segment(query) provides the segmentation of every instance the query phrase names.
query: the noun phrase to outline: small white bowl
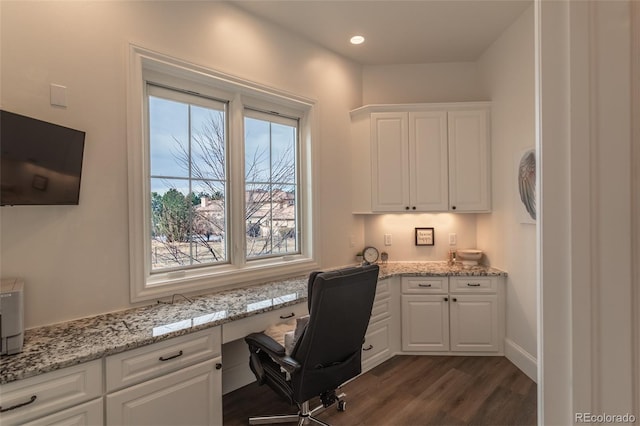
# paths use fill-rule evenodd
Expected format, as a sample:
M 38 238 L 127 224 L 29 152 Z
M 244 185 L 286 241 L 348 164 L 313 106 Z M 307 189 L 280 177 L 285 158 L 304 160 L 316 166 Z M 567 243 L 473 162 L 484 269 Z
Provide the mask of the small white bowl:
M 482 258 L 483 253 L 481 250 L 473 249 L 462 249 L 457 251 L 458 256 L 462 262 L 463 265 L 468 266 L 473 266 L 478 265 L 478 261 Z

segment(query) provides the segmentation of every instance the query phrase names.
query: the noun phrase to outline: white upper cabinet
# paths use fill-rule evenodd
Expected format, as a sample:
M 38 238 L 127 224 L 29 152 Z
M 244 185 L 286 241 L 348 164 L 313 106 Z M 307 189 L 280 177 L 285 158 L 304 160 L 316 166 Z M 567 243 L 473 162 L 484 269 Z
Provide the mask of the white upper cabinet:
M 490 171 L 489 164 L 490 156 L 488 111 L 483 109 L 475 109 L 471 110 L 448 111 L 449 181 L 449 203 L 451 211 L 466 212 L 481 212 L 490 210 Z
M 352 133 L 353 213 L 414 212 L 437 212 L 446 211 L 469 212 L 485 212 L 490 210 L 489 123 L 489 103 L 476 103 L 446 104 L 378 105 L 362 107 L 352 112 Z
M 448 203 L 447 136 L 447 114 L 443 111 L 421 111 L 409 113 L 409 158 L 410 202 L 411 210 L 424 211 L 447 211 Z
M 377 188 L 372 194 L 373 211 L 397 211 L 401 210 L 410 203 L 409 172 L 408 121 L 406 113 L 388 112 L 390 113 L 375 113 L 371 115 L 371 128 L 372 172 L 373 188 Z

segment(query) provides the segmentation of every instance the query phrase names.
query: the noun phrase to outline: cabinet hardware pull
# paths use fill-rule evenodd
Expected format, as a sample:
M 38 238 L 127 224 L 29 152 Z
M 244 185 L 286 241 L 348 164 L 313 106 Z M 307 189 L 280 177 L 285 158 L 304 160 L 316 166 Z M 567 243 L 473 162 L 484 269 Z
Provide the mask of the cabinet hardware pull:
M 409 210 L 410 208 L 411 207 L 407 206 L 406 205 L 405 210 Z
M 447 296 L 446 298 L 445 296 L 444 301 L 448 301 L 449 300 Z
M 216 370 L 220 370 L 222 367 L 222 363 L 216 363 L 215 366 Z
M 416 206 L 413 206 L 412 209 L 415 210 L 416 210 Z
M 183 355 L 183 351 L 181 349 L 176 355 L 170 356 L 165 358 L 164 356 L 159 357 L 159 361 L 169 361 L 169 360 L 177 358 Z
M 479 283 L 467 283 L 467 286 L 472 287 L 479 287 L 482 285 Z
M 295 313 L 292 312 L 291 314 L 287 315 L 279 315 L 280 319 L 286 319 L 291 318 L 295 316 Z
M 37 399 L 37 395 L 32 395 L 28 401 L 21 403 L 15 405 L 7 408 L 4 408 L 0 407 L 0 413 L 3 413 L 9 411 L 28 405 L 32 403 Z
M 452 210 L 456 210 L 456 206 L 452 206 Z
M 457 302 L 457 298 L 452 298 L 453 303 L 454 302 Z
M 372 349 L 373 349 L 373 345 L 371 343 L 368 347 L 364 348 L 363 347 L 363 351 L 368 351 Z
M 418 286 L 420 287 L 429 288 L 433 285 L 429 284 L 425 284 L 419 283 Z

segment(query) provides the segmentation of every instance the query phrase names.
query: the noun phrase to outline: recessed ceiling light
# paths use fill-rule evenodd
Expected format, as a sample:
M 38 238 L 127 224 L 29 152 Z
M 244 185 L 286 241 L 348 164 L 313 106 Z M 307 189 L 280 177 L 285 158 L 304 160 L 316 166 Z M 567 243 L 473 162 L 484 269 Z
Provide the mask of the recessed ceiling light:
M 350 42 L 355 45 L 362 44 L 365 40 L 365 38 L 364 37 L 360 35 L 356 35 L 356 36 L 351 37 Z

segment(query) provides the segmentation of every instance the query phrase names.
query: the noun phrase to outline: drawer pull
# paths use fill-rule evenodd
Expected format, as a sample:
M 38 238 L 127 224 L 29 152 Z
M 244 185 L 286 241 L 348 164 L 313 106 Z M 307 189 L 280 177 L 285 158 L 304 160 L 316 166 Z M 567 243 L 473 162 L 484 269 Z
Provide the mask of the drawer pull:
M 291 318 L 295 316 L 295 313 L 292 312 L 291 314 L 287 315 L 279 315 L 280 319 L 286 319 Z
M 164 356 L 159 357 L 159 361 L 168 361 L 179 357 L 183 355 L 183 351 L 181 349 L 176 355 L 170 356 L 165 358 Z
M 216 363 L 215 365 L 215 369 L 218 370 L 222 369 L 222 363 Z
M 467 286 L 472 287 L 479 287 L 482 285 L 479 283 L 467 283 Z
M 368 347 L 364 348 L 363 347 L 363 351 L 368 351 L 372 349 L 373 349 L 373 345 L 371 343 Z
M 17 404 L 8 408 L 4 408 L 0 407 L 0 413 L 3 413 L 9 411 L 28 405 L 32 403 L 37 399 L 37 395 L 32 395 L 29 401 Z
M 417 285 L 420 287 L 429 288 L 433 286 L 430 284 L 425 284 L 421 283 Z

